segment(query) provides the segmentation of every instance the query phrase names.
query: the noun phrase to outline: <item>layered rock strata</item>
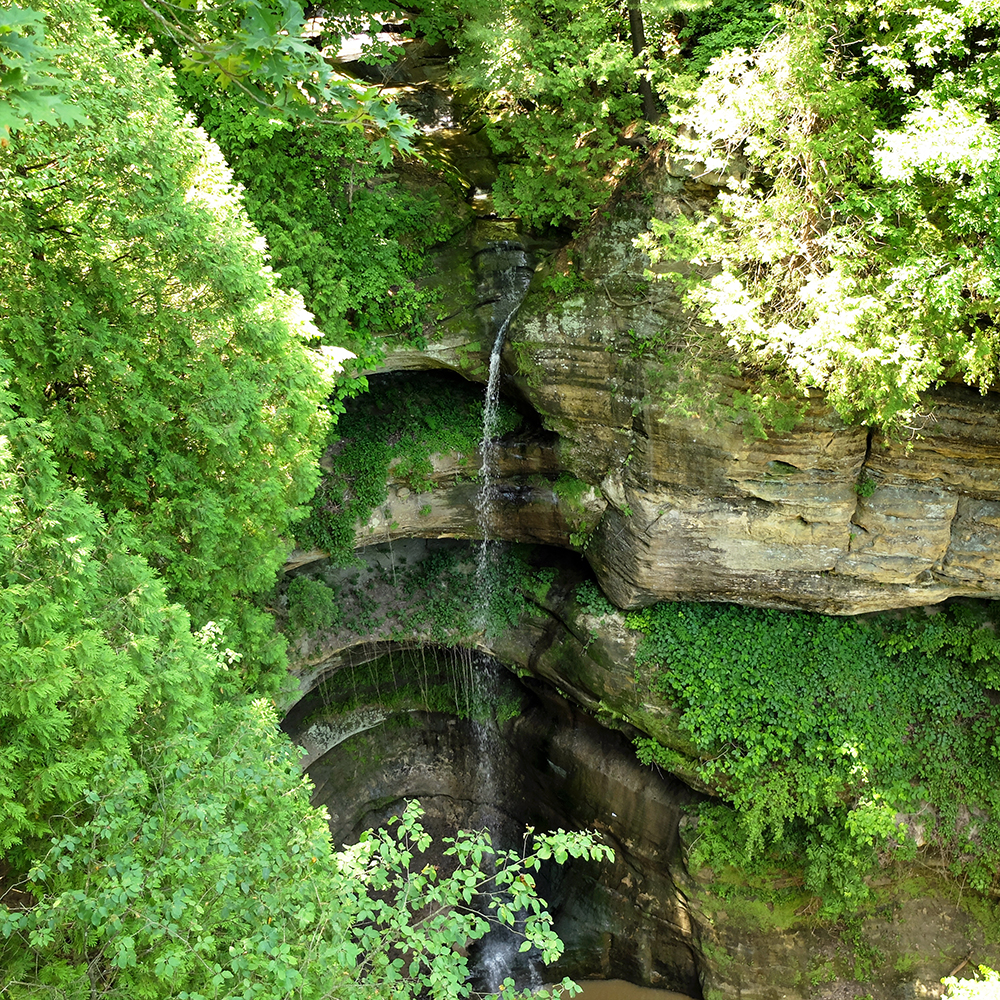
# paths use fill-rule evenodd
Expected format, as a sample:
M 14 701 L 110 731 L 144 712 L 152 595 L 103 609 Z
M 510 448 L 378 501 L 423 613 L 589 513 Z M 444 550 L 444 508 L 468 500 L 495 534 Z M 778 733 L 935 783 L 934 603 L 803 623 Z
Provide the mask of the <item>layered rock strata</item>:
M 306 753 L 304 764 L 317 785 L 315 801 L 328 807 L 335 839 L 346 842 L 397 811 L 403 798 L 419 797 L 437 834 L 482 824 L 485 811 L 496 808 L 514 829 L 526 823 L 596 829 L 616 849 L 618 861 L 597 871 L 583 867 L 545 888 L 558 913 L 557 929 L 571 943 L 564 972 L 583 977 L 618 977 L 704 996 L 737 1000 L 825 1000 L 867 994 L 878 1000 L 941 995 L 940 980 L 970 954 L 987 965 L 1000 960 L 990 933 L 969 915 L 946 880 L 935 881 L 930 861 L 894 875 L 900 884 L 879 887 L 885 914 L 844 936 L 843 927 L 818 915 L 819 900 L 804 889 L 777 904 L 720 894 L 720 873 L 705 870 L 686 873 L 680 844 L 697 836 L 697 826 L 681 807 L 713 791 L 698 776 L 699 755 L 680 726 L 679 713 L 646 688 L 634 668 L 637 637 L 616 614 L 594 615 L 575 596 L 585 570 L 567 560 L 543 590 L 533 589 L 519 625 L 490 640 L 479 636 L 479 649 L 518 671 L 494 697 L 508 703 L 513 684 L 517 711 L 499 727 L 500 739 L 485 750 L 475 724 L 398 698 L 406 678 L 352 700 L 346 710 L 329 691 L 368 662 L 420 654 L 424 686 L 434 681 L 435 657 L 457 657 L 461 676 L 471 668 L 470 651 L 440 646 L 458 638 L 435 626 L 406 632 L 397 627 L 406 603 L 423 602 L 426 595 L 395 582 L 427 560 L 464 547 L 469 574 L 474 573 L 474 551 L 458 542 L 409 540 L 363 549 L 364 565 L 346 571 L 315 563 L 310 572 L 370 607 L 375 626 L 364 630 L 328 629 L 301 636 L 292 652 L 299 685 L 284 726 Z M 647 733 L 672 750 L 672 776 L 637 764 L 629 740 Z M 496 768 L 492 781 L 483 785 L 478 767 L 487 754 Z M 864 969 L 858 955 L 878 955 L 875 965 Z
M 956 595 L 1000 596 L 1000 400 L 951 384 L 927 396 L 928 416 L 908 441 L 891 441 L 862 427 L 846 426 L 821 399 L 810 399 L 795 430 L 753 441 L 743 425 L 675 415 L 657 395 L 657 363 L 641 355 L 641 345 L 692 321 L 665 285 L 643 285 L 648 260 L 633 244 L 652 214 L 664 217 L 704 204 L 706 186 L 662 167 L 647 172 L 645 189 L 621 200 L 579 240 L 540 268 L 532 289 L 513 322 L 503 356 L 506 391 L 532 408 L 552 437 L 545 463 L 548 474 L 569 473 L 593 487 L 587 512 L 570 517 L 554 495 L 527 491 L 523 478 L 538 467 L 512 447 L 506 454 L 511 496 L 524 500 L 504 514 L 498 536 L 583 548 L 609 598 L 626 608 L 665 599 L 715 600 L 844 614 L 931 604 Z M 423 352 L 410 347 L 389 354 L 384 369 L 449 368 L 467 379 L 483 380 L 489 345 L 471 271 L 452 284 L 438 272 L 434 281 L 452 292 Z M 438 488 L 419 499 L 396 487 L 371 524 L 359 526 L 359 544 L 385 536 L 475 537 L 477 530 L 469 486 L 447 475 L 449 456 L 438 456 Z M 547 290 L 556 274 L 576 287 L 562 298 Z M 475 234 L 463 236 L 465 252 L 475 253 Z
M 682 784 L 641 767 L 622 735 L 605 730 L 549 689 L 528 690 L 510 679 L 519 689 L 520 714 L 501 724 L 484 744 L 486 724 L 443 714 L 397 708 L 380 720 L 368 709 L 340 716 L 334 707 L 312 702 L 308 722 L 297 712 L 285 722 L 294 740 L 309 742 L 309 733 L 324 732 L 335 743 L 309 763 L 309 773 L 318 788 L 313 800 L 329 809 L 334 838 L 352 843 L 364 829 L 384 823 L 402 809 L 405 800 L 418 798 L 425 813 L 425 827 L 439 838 L 460 829 L 489 828 L 496 844 L 519 848 L 526 824 L 539 829 L 594 829 L 616 850 L 614 862 L 580 863 L 542 870 L 542 889 L 568 951 L 544 976 L 622 978 L 696 994 L 700 991 L 696 937 L 683 894 L 674 885 L 670 870 L 680 860 L 677 833 L 681 806 L 693 796 Z M 486 754 L 492 773 L 488 782 L 481 775 Z M 515 974 L 516 947 L 507 969 Z

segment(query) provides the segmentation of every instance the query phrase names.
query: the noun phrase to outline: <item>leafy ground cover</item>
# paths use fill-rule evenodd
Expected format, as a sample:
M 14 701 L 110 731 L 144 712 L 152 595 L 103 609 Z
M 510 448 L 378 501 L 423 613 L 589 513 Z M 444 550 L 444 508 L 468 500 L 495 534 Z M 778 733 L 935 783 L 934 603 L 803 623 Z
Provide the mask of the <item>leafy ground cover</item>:
M 462 455 L 471 480 L 479 474 L 474 461 L 482 438 L 484 401 L 481 387 L 461 383 L 452 376 L 424 373 L 417 379 L 405 375 L 383 377 L 373 391 L 351 402 L 330 436 L 333 467 L 325 474 L 311 503 L 312 515 L 296 530 L 300 543 L 316 545 L 340 562 L 352 558 L 356 525 L 364 522 L 375 508 L 386 499 L 390 466 L 395 479 L 420 492 L 433 488 L 431 455 L 442 451 Z M 522 418 L 514 407 L 501 400 L 496 431 L 499 437 L 517 428 Z
M 753 870 L 755 864 L 791 863 L 804 871 L 806 889 L 824 898 L 829 913 L 859 905 L 870 896 L 866 879 L 891 857 L 912 855 L 918 834 L 924 849 L 943 855 L 967 884 L 983 892 L 995 890 L 1000 841 L 1000 757 L 995 736 L 1000 716 L 986 689 L 996 684 L 999 646 L 982 610 L 960 605 L 934 615 L 875 616 L 861 621 L 724 605 L 664 604 L 625 615 L 625 623 L 643 633 L 636 671 L 651 693 L 681 708 L 681 722 L 705 757 L 699 771 L 728 804 L 709 808 L 702 814 L 693 864 L 735 865 Z M 639 740 L 640 759 L 656 763 L 661 750 L 654 740 Z

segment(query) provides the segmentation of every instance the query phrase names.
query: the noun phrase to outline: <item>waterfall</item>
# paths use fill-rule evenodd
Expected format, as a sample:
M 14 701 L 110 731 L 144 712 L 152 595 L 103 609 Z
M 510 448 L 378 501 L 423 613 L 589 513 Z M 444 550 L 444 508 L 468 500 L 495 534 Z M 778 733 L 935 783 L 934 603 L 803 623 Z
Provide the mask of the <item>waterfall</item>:
M 484 405 L 479 492 L 476 499 L 477 523 L 483 537 L 477 555 L 477 593 L 479 625 L 487 635 L 491 628 L 491 609 L 498 592 L 500 543 L 494 540 L 494 510 L 496 505 L 500 453 L 497 429 L 500 395 L 501 356 L 509 326 L 527 290 L 533 272 L 523 245 L 507 239 L 490 243 L 476 254 L 480 281 L 480 302 L 492 304 L 490 327 L 495 331 L 490 357 Z M 495 846 L 501 847 L 514 839 L 514 830 L 504 829 L 503 815 L 496 805 L 503 797 L 492 763 L 500 757 L 501 736 L 494 712 L 498 695 L 498 664 L 485 656 L 477 656 L 473 675 L 475 715 L 470 719 L 478 762 L 476 778 L 480 825 L 488 831 Z M 487 992 L 496 992 L 516 963 L 520 941 L 508 929 L 498 928 L 491 931 L 478 945 L 475 979 Z
M 509 848 L 519 843 L 522 834 L 501 806 L 509 794 L 509 789 L 504 787 L 493 765 L 508 755 L 495 713 L 500 691 L 500 673 L 504 669 L 498 661 L 482 653 L 475 653 L 474 658 L 476 693 L 479 711 L 469 721 L 476 763 L 476 793 L 477 807 L 471 818 L 476 826 L 487 831 L 495 850 Z M 473 948 L 472 976 L 476 991 L 495 995 L 508 975 L 524 980 L 538 977 L 530 958 L 518 952 L 522 939 L 509 928 L 503 925 L 494 927 Z M 484 856 L 483 867 L 485 872 L 493 874 L 489 861 Z M 489 912 L 485 895 L 479 904 L 484 912 Z
M 491 605 L 496 590 L 498 545 L 493 539 L 493 514 L 497 497 L 496 483 L 499 476 L 499 447 L 496 433 L 500 394 L 500 375 L 502 350 L 509 326 L 525 294 L 533 272 L 525 249 L 518 241 L 500 240 L 486 245 L 477 255 L 477 266 L 480 276 L 480 301 L 492 303 L 491 327 L 496 330 L 490 355 L 483 416 L 483 434 L 480 446 L 481 463 L 480 476 L 481 484 L 476 500 L 477 523 L 483 537 L 477 556 L 477 573 L 480 622 L 483 629 L 488 631 Z
M 509 315 L 500 327 L 491 354 L 484 406 L 483 435 L 480 446 L 481 463 L 480 472 L 480 487 L 476 500 L 477 523 L 483 537 L 477 553 L 477 575 L 479 607 L 479 625 L 486 633 L 490 627 L 490 609 L 496 593 L 499 546 L 493 539 L 493 510 L 496 500 L 496 482 L 499 471 L 499 446 L 496 431 L 499 399 L 500 363 L 503 343 L 510 320 Z

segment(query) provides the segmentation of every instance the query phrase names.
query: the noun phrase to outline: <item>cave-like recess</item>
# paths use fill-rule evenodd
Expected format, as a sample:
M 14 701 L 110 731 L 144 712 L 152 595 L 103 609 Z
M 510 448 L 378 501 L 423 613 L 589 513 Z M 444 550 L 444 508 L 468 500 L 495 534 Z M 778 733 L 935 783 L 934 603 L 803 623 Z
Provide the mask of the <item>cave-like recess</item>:
M 606 728 L 542 680 L 518 676 L 486 653 L 460 648 L 372 643 L 357 645 L 331 669 L 315 675 L 312 688 L 288 712 L 282 726 L 294 741 L 307 747 L 306 768 L 315 785 L 314 804 L 327 808 L 334 841 L 344 845 L 401 811 L 406 800 L 419 799 L 436 842 L 460 829 L 488 828 L 501 846 L 519 846 L 525 827 L 594 829 L 616 850 L 614 863 L 574 862 L 544 870 L 541 885 L 567 949 L 559 966 L 545 970 L 545 977 L 613 978 L 671 989 L 700 998 L 697 946 L 683 896 L 670 874 L 679 861 L 678 823 L 695 794 L 680 781 L 640 765 L 626 735 Z M 513 974 L 526 985 L 541 985 L 542 966 L 530 955 L 521 960 L 515 944 L 486 940 L 483 949 L 501 948 Z M 427 701 L 445 702 L 451 697 L 455 711 L 427 711 Z M 486 695 L 479 706 L 470 685 Z

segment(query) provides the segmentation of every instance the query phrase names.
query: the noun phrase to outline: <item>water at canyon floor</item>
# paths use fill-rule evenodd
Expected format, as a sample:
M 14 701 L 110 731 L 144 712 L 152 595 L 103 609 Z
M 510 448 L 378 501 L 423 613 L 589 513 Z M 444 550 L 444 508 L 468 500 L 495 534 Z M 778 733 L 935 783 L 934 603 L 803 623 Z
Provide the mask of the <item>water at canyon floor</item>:
M 633 985 L 623 980 L 593 980 L 578 982 L 583 991 L 577 995 L 577 1000 L 691 1000 L 686 994 Z

